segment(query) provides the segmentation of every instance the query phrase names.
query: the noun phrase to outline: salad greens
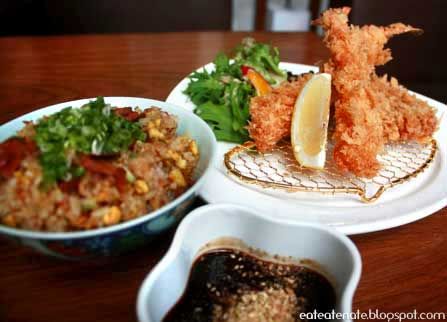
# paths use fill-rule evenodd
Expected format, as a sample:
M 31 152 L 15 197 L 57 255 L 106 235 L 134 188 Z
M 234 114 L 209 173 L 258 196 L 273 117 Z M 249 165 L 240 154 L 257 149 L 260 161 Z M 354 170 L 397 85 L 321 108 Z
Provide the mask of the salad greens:
M 83 167 L 72 164 L 71 160 L 76 152 L 98 155 L 106 155 L 115 154 L 126 150 L 136 140 L 145 140 L 146 136 L 138 123 L 131 122 L 113 113 L 111 106 L 105 103 L 103 97 L 99 97 L 94 101 L 92 101 L 78 109 L 76 108 L 68 107 L 50 116 L 42 118 L 35 126 L 36 132 L 35 139 L 40 151 L 40 161 L 43 171 L 43 186 L 48 186 L 61 179 L 69 180 L 73 177 L 81 176 L 84 172 Z
M 249 119 L 249 100 L 257 93 L 251 83 L 247 81 L 242 72 L 242 66 L 253 68 L 265 78 L 270 84 L 275 85 L 287 79 L 286 73 L 279 68 L 279 53 L 278 49 L 267 44 L 255 42 L 252 38 L 246 38 L 237 46 L 232 60 L 225 54 L 219 52 L 214 61 L 215 69 L 210 72 L 203 70 L 193 72 L 189 77 L 190 81 L 187 88 L 184 92 L 196 106 L 195 113 L 208 123 L 219 140 L 238 143 L 242 143 L 249 139 L 247 127 Z
M 279 68 L 280 57 L 278 48 L 262 43 L 256 43 L 253 38 L 245 38 L 242 42 L 236 49 L 235 52 L 234 60 L 246 66 L 251 67 L 259 73 L 272 85 L 276 85 L 287 79 L 287 73 Z

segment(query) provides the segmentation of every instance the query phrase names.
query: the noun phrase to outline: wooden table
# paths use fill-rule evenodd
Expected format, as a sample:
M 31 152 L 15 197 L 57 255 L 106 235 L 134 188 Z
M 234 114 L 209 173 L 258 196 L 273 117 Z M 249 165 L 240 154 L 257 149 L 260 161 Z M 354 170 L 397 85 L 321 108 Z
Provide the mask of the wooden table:
M 210 33 L 191 33 L 23 38 L 0 38 L 0 124 L 32 110 L 60 102 L 95 96 L 133 96 L 164 99 L 177 82 L 194 69 L 212 60 L 218 51 L 228 51 L 247 34 L 214 32 Z M 146 247 L 126 256 L 93 262 L 66 262 L 38 255 L 27 249 L 0 240 L 0 321 L 16 322 L 21 321 L 47 322 L 52 321 L 102 321 L 113 322 L 136 321 L 135 302 L 139 286 L 145 276 L 167 250 L 172 237 L 172 231 Z M 363 273 L 352 309 L 364 311 L 371 309 L 386 312 L 406 312 L 416 309 L 421 312 L 447 311 L 447 208 L 416 223 L 381 232 L 352 237 L 360 250 L 363 260 Z M 327 53 L 320 41 L 314 34 L 254 33 L 255 37 L 262 41 L 271 41 L 281 49 L 281 57 L 286 61 L 311 64 L 326 58 Z

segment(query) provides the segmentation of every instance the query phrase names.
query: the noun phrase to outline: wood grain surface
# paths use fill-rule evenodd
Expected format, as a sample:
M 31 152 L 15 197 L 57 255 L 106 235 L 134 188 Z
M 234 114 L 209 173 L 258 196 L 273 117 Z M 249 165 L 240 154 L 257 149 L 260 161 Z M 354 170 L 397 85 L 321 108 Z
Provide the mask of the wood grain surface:
M 96 36 L 81 36 L 0 38 L 0 124 L 40 107 L 75 99 L 99 96 L 133 96 L 164 99 L 177 82 L 194 69 L 212 60 L 217 51 L 228 51 L 248 34 L 240 33 L 210 32 Z M 169 247 L 173 233 L 169 232 L 144 248 L 122 257 L 103 259 L 93 262 L 67 262 L 39 255 L 25 248 L 0 240 L 0 320 L 9 322 L 92 321 L 124 322 L 136 320 L 135 307 L 136 296 L 140 283 Z M 370 309 L 385 312 L 407 312 L 415 309 L 421 312 L 447 312 L 447 207 L 431 216 L 417 222 L 385 231 L 351 237 L 361 251 L 363 262 L 362 276 L 352 309 L 364 312 Z M 326 58 L 327 53 L 319 39 L 311 33 L 261 33 L 251 34 L 261 41 L 270 41 L 281 49 L 283 61 L 311 64 Z

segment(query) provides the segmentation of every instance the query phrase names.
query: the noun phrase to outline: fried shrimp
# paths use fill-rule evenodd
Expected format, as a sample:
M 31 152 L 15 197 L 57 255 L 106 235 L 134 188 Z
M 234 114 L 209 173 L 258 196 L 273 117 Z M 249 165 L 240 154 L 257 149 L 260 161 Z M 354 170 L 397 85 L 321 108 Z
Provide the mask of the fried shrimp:
M 251 120 L 248 127 L 250 136 L 255 142 L 258 151 L 265 152 L 272 149 L 281 139 L 290 135 L 291 120 L 295 102 L 299 94 L 306 83 L 310 78 L 312 74 L 304 74 L 299 76 L 297 80 L 293 82 L 285 82 L 268 94 L 252 98 L 250 104 L 250 110 Z
M 382 65 L 392 59 L 391 50 L 384 48 L 388 40 L 395 35 L 410 32 L 420 33 L 421 30 L 398 22 L 385 27 L 370 25 L 360 27 L 348 24 L 349 7 L 330 9 L 323 13 L 314 23 L 323 27 L 325 33 L 324 42 L 331 52 L 331 56 L 328 62 L 323 65 L 323 71 L 332 75 L 335 113 L 335 130 L 333 137 L 335 142 L 334 153 L 334 160 L 340 169 L 352 172 L 356 175 L 364 177 L 373 177 L 381 167 L 376 155 L 381 153 L 386 143 L 406 140 L 427 141 L 433 134 L 437 127 L 437 121 L 434 110 L 428 104 L 412 95 L 392 77 L 389 81 L 387 76 L 379 77 L 375 74 L 375 66 Z

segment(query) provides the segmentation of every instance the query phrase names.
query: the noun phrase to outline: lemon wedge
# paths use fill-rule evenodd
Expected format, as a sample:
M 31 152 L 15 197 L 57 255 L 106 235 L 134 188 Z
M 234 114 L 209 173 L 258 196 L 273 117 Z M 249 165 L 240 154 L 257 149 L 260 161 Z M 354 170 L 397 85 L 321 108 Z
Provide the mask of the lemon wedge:
M 306 84 L 297 98 L 294 109 L 291 125 L 291 143 L 295 158 L 299 162 L 301 166 L 312 168 L 320 169 L 324 168 L 326 157 L 327 134 L 329 119 L 329 112 L 331 92 L 331 75 L 326 73 L 315 74 Z

